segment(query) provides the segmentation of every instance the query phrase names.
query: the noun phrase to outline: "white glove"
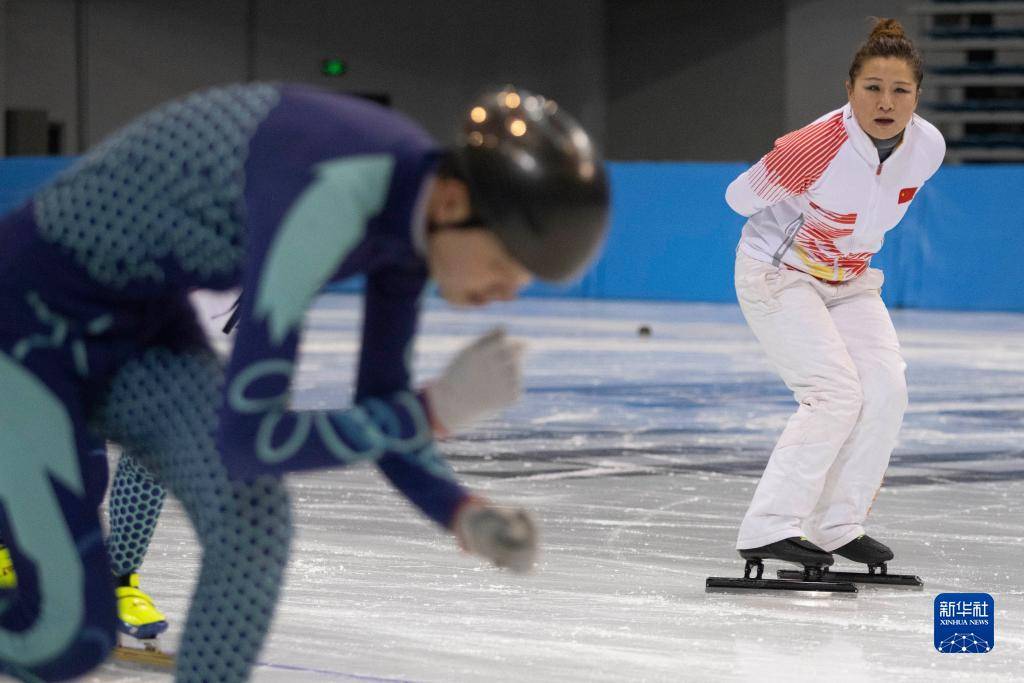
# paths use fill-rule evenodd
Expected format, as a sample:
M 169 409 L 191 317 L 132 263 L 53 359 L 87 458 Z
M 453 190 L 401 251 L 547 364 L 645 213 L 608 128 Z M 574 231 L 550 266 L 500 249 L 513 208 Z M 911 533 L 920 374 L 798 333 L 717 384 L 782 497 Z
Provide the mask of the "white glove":
M 521 378 L 520 359 L 524 346 L 523 342 L 509 339 L 503 329 L 496 328 L 481 337 L 459 352 L 440 377 L 426 387 L 425 391 L 432 418 L 442 433 L 453 433 L 467 427 L 482 418 L 496 413 L 516 400 L 521 392 Z
M 470 552 L 488 559 L 500 568 L 507 568 L 516 573 L 525 573 L 531 570 L 536 560 L 538 541 L 537 527 L 527 511 L 520 508 L 497 507 L 485 501 L 473 500 L 462 507 L 454 523 L 454 530 L 463 548 Z

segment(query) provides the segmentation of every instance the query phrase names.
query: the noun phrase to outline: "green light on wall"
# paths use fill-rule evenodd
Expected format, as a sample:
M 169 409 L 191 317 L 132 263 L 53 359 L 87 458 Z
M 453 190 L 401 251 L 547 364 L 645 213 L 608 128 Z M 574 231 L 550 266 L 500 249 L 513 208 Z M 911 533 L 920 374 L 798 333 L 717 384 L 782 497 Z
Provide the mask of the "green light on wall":
M 337 58 L 324 58 L 321 62 L 321 73 L 326 76 L 333 77 L 341 76 L 347 73 L 348 67 L 344 60 Z

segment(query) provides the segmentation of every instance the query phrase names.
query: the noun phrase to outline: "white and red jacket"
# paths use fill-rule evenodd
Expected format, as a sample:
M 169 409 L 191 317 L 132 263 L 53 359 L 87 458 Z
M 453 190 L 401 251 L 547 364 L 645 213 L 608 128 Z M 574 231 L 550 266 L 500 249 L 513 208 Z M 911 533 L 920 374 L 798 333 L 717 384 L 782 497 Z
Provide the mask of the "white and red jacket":
M 848 105 L 778 139 L 773 149 L 729 185 L 725 197 L 732 210 L 747 217 L 738 249 L 755 259 L 796 269 L 833 283 L 853 279 L 867 270 L 871 257 L 881 249 L 885 233 L 899 223 L 917 192 L 939 167 L 945 155 L 945 143 L 937 128 L 915 114 L 905 129 L 901 143 L 882 164 L 872 139 L 860 127 Z

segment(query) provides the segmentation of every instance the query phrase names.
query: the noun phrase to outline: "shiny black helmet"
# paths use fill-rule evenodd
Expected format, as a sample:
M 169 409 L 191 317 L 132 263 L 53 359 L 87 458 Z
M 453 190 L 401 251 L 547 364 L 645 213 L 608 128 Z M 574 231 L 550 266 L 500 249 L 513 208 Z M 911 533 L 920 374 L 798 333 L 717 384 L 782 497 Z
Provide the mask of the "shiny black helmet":
M 488 228 L 496 234 L 512 256 L 540 279 L 562 282 L 580 274 L 597 255 L 608 227 L 609 189 L 603 161 L 585 130 L 553 101 L 510 85 L 483 93 L 464 112 L 451 158 L 468 187 L 473 207 Z

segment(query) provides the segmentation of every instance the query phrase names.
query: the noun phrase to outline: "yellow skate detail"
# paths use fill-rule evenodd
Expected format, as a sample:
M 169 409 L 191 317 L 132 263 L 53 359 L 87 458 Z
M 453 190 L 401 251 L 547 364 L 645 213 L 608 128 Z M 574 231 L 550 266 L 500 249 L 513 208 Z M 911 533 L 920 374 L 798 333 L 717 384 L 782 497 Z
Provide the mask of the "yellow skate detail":
M 139 575 L 134 573 L 129 576 L 129 585 L 116 587 L 116 594 L 119 617 L 121 622 L 121 630 L 127 634 L 142 639 L 154 638 L 167 628 L 166 617 L 155 606 L 151 597 L 139 588 Z
M 17 578 L 15 573 L 13 563 L 9 551 L 6 546 L 0 545 L 0 590 L 14 589 L 17 585 Z

